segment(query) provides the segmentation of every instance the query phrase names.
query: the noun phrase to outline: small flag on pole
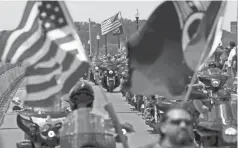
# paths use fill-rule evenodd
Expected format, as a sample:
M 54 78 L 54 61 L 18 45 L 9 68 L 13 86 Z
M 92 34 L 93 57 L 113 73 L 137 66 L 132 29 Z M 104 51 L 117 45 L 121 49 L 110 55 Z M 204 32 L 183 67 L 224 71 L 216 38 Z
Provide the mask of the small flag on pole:
M 104 20 L 101 24 L 101 29 L 102 35 L 108 34 L 109 33 L 113 31 L 123 25 L 121 24 L 120 20 L 120 16 L 121 18 L 120 13 L 119 11 L 118 13 L 108 19 Z

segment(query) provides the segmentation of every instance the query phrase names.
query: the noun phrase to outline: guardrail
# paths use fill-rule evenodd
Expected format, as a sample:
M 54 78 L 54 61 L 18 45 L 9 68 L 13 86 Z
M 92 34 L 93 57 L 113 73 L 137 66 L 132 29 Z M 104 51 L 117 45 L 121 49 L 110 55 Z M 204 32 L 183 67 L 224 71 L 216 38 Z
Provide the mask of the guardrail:
M 21 64 L 6 64 L 0 66 L 0 123 L 1 123 L 3 115 L 6 111 L 9 103 L 11 99 L 10 100 L 9 95 L 15 88 L 16 90 L 21 81 L 24 77 L 25 71 L 24 67 L 21 66 Z

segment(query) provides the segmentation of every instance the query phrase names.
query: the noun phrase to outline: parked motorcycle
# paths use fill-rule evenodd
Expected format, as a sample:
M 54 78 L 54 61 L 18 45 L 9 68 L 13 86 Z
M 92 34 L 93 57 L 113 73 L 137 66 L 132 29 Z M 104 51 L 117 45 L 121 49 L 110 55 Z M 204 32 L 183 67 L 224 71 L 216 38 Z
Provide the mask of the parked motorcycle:
M 33 111 L 33 110 L 20 108 L 19 106 L 15 106 L 12 110 L 18 112 L 17 119 L 17 124 L 20 129 L 25 133 L 25 140 L 16 143 L 16 147 L 19 148 L 33 148 L 37 147 L 46 148 L 54 148 L 58 146 L 59 146 L 59 129 L 61 128 L 62 122 L 65 118 L 67 116 L 67 112 L 37 112 Z
M 109 92 L 114 92 L 112 91 L 120 85 L 120 79 L 118 75 L 117 70 L 118 69 L 114 68 L 107 67 L 107 68 L 104 72 L 103 80 L 102 82 L 102 86 Z
M 199 118 L 194 131 L 195 139 L 198 145 L 203 146 L 237 146 L 237 121 L 235 116 L 234 118 L 234 112 L 237 112 L 237 108 L 233 107 L 231 97 L 229 92 L 224 86 L 229 76 L 221 71 L 220 69 L 216 68 L 211 68 L 205 70 L 198 74 L 198 78 L 200 82 L 202 82 L 205 86 L 204 90 L 206 91 L 208 96 L 205 100 L 201 100 L 205 106 L 209 107 L 209 111 L 205 115 L 209 118 Z
M 156 129 L 155 125 L 159 123 L 161 118 L 167 110 L 180 103 L 181 103 L 182 100 L 177 100 L 173 99 L 171 100 L 164 98 L 166 97 L 160 96 L 156 98 L 152 97 L 151 98 L 146 100 L 145 103 L 145 108 L 144 112 L 145 124 L 149 126 L 154 129 L 155 132 L 156 130 Z
M 66 119 L 60 130 L 60 147 L 65 148 L 84 148 L 88 147 L 97 148 L 116 148 L 116 142 L 120 143 L 121 141 L 120 139 L 113 129 L 113 125 L 111 121 L 98 114 L 95 114 L 87 109 L 80 109 L 73 111 Z M 123 139 L 124 137 L 126 141 L 127 140 L 127 136 L 126 135 L 128 131 L 126 129 L 122 129 L 123 133 Z

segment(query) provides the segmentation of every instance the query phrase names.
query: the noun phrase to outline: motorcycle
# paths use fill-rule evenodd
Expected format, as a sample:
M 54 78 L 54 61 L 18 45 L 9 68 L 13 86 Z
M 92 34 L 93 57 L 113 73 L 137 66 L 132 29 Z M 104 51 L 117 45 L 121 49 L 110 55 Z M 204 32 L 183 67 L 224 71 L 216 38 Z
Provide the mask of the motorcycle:
M 204 100 L 201 100 L 205 106 L 209 108 L 205 115 L 209 118 L 202 117 L 204 118 L 199 117 L 194 128 L 194 135 L 197 145 L 202 146 L 237 146 L 237 125 L 236 114 L 234 114 L 237 110 L 232 103 L 234 100 L 232 102 L 231 96 L 224 86 L 229 76 L 217 68 L 210 68 L 203 71 L 198 74 L 198 80 L 203 83 L 205 87 L 203 91 L 206 92 L 208 97 Z M 235 99 L 236 104 L 237 106 L 237 99 Z
M 120 143 L 121 141 L 119 137 L 115 132 L 112 122 L 110 119 L 106 119 L 102 116 L 91 111 L 87 109 L 82 108 L 74 111 L 70 114 L 67 117 L 60 130 L 60 147 L 65 148 L 86 148 L 90 147 L 95 148 L 116 148 L 116 143 Z M 124 139 L 127 140 L 127 135 L 126 135 L 128 131 L 126 129 L 122 129 Z
M 159 97 L 153 98 L 154 97 L 145 99 L 145 103 L 144 108 L 145 106 L 144 114 L 145 124 L 151 127 L 156 133 L 156 126 L 160 121 L 161 118 L 167 110 L 180 103 L 181 103 L 182 100 L 177 100 L 173 99 L 171 100 L 164 98 L 166 97 L 160 96 Z
M 54 148 L 58 146 L 59 146 L 59 130 L 65 117 L 67 116 L 67 113 L 63 111 L 64 112 L 36 112 L 30 109 L 25 109 L 18 106 L 14 106 L 12 109 L 13 111 L 18 112 L 17 119 L 17 124 L 20 129 L 25 133 L 25 140 L 16 143 L 16 147 L 19 148 L 33 148 L 37 147 L 44 148 Z
M 141 95 L 134 95 L 133 99 L 132 97 L 132 102 L 131 103 L 135 108 L 137 111 L 141 112 L 141 107 L 143 103 L 143 97 L 145 96 Z
M 100 73 L 101 73 L 99 68 L 100 67 L 96 66 L 94 68 L 94 76 L 93 83 L 94 81 L 95 85 L 99 85 L 100 83 Z
M 117 71 L 117 69 L 109 68 L 107 68 L 104 72 L 103 81 L 102 86 L 109 92 L 114 92 L 112 91 L 120 85 L 120 81 Z

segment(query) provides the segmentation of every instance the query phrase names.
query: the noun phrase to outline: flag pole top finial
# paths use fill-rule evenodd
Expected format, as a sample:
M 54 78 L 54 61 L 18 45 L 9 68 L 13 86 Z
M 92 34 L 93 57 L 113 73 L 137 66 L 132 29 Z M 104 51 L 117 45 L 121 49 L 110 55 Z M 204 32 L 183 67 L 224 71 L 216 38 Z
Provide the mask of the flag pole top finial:
M 139 11 L 140 10 L 136 9 L 136 15 L 134 16 L 139 17 Z

